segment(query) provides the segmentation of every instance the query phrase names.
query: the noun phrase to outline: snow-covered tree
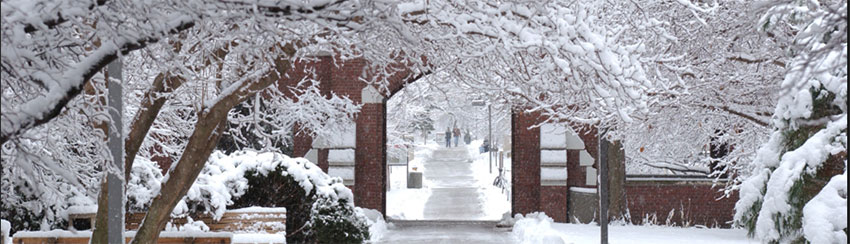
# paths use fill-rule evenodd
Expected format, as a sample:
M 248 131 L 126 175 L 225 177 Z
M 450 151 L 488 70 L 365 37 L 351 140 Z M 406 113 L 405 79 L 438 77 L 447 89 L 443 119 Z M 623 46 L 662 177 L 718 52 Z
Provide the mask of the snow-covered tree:
M 166 129 L 152 131 L 151 137 L 170 143 L 157 145 L 181 145 L 177 147 L 160 147 L 167 152 L 182 151 L 180 161 L 191 161 L 195 168 L 202 165 L 217 140 L 209 135 L 221 135 L 221 121 L 227 118 L 230 108 L 280 79 L 296 58 L 296 48 L 310 49 L 316 42 L 311 37 L 318 32 L 346 31 L 352 28 L 345 26 L 352 15 L 339 14 L 338 8 L 352 8 L 351 3 L 297 3 L 261 6 L 239 2 L 135 2 L 131 1 L 65 2 L 14 2 L 3 2 L 3 118 L 2 139 L 4 150 L 4 182 L 16 180 L 9 173 L 44 165 L 40 168 L 53 168 L 55 172 L 40 171 L 33 174 L 42 178 L 68 171 L 52 161 L 31 157 L 27 160 L 5 160 L 34 152 L 16 149 L 29 142 L 25 138 L 34 138 L 36 144 L 53 151 L 60 162 L 75 159 L 64 155 L 70 153 L 87 154 L 94 158 L 105 159 L 103 151 L 75 152 L 34 133 L 43 129 L 59 130 L 76 129 L 58 124 L 31 129 L 55 119 L 80 93 L 81 88 L 107 64 L 122 55 L 128 55 L 125 67 L 140 68 L 142 75 L 128 77 L 127 87 L 142 87 L 128 94 L 139 102 L 130 106 L 129 112 L 140 111 L 132 123 L 128 146 L 136 145 L 135 151 L 127 150 L 130 165 L 158 114 L 162 114 Z M 149 215 L 146 220 L 154 223 L 143 227 L 136 241 L 154 240 L 174 204 L 155 200 L 154 204 L 162 204 L 160 215 Z M 163 191 L 159 196 L 179 200 L 191 184 L 167 183 L 177 186 L 174 192 Z M 62 189 L 50 183 L 56 180 L 39 181 L 25 178 L 33 187 L 45 189 Z M 169 175 L 172 181 L 194 180 L 193 169 L 176 170 L 188 175 Z M 85 146 L 103 146 L 101 136 L 83 142 Z M 95 160 L 81 161 L 91 167 L 103 167 Z M 332 30 L 319 28 L 326 25 L 339 27 Z M 145 50 L 133 58 L 133 50 Z M 167 99 L 172 102 L 159 113 Z M 68 182 L 77 182 L 76 178 L 66 177 Z M 326 14 L 319 16 L 312 15 L 324 10 Z M 84 175 L 98 174 L 89 169 Z M 298 28 L 280 28 L 287 24 Z M 329 110 L 315 110 L 326 115 Z M 299 101 L 310 101 L 309 96 Z M 298 110 L 309 106 L 296 106 Z M 86 189 L 99 189 L 90 185 Z M 87 112 L 98 109 L 85 108 Z
M 768 123 L 778 92 L 779 85 L 775 81 L 781 78 L 786 58 L 781 47 L 787 33 L 783 30 L 774 30 L 767 34 L 756 32 L 754 25 L 758 18 L 750 13 L 758 6 L 753 2 L 730 1 L 630 1 L 599 2 L 597 9 L 608 17 L 602 19 L 606 25 L 621 27 L 620 38 L 627 42 L 638 42 L 644 47 L 640 59 L 655 86 L 648 87 L 648 113 L 635 114 L 633 123 L 612 122 L 607 134 L 615 139 L 622 139 L 630 172 L 720 175 L 731 176 L 727 193 L 732 193 L 741 176 L 747 176 L 750 169 L 745 162 L 751 160 L 758 145 L 763 142 L 769 130 Z M 713 159 L 709 152 L 713 144 L 717 146 L 727 145 L 726 156 Z
M 603 25 L 598 10 L 584 3 L 542 2 L 505 2 L 501 3 L 424 1 L 393 3 L 378 1 L 293 1 L 271 2 L 233 1 L 112 1 L 3 1 L 2 110 L 0 141 L 4 148 L 3 172 L 39 165 L 67 170 L 70 166 L 39 159 L 4 160 L 23 152 L 15 149 L 31 142 L 57 152 L 58 162 L 67 161 L 70 148 L 62 149 L 37 132 L 72 129 L 61 123 L 72 123 L 83 129 L 86 123 L 75 121 L 63 122 L 61 115 L 80 97 L 81 91 L 107 64 L 121 58 L 129 70 L 124 84 L 129 87 L 127 117 L 133 114 L 129 127 L 127 163 L 137 156 L 173 155 L 178 159 L 168 171 L 160 194 L 156 196 L 134 242 L 154 241 L 172 210 L 189 189 L 232 118 L 241 126 L 258 125 L 267 120 L 279 132 L 292 121 L 315 121 L 316 127 L 331 124 L 327 120 L 346 119 L 356 108 L 347 99 L 320 96 L 310 78 L 289 76 L 291 69 L 319 52 L 331 52 L 338 61 L 356 58 L 368 59 L 369 65 L 363 72 L 363 81 L 386 90 L 390 77 L 408 74 L 418 75 L 442 73 L 453 78 L 444 82 L 460 82 L 482 94 L 563 119 L 604 125 L 619 121 L 631 121 L 634 113 L 647 111 L 647 90 L 653 86 L 642 68 L 640 43 L 618 39 L 618 29 Z M 268 94 L 274 113 L 295 113 L 287 118 L 271 116 L 273 112 L 259 113 L 252 124 L 231 109 L 249 99 L 264 100 Z M 282 79 L 298 85 L 295 97 L 288 100 L 269 87 Z M 102 136 L 85 141 L 84 145 L 102 149 Z M 105 163 L 106 153 L 100 149 L 89 154 Z M 101 104 L 94 102 L 83 113 L 94 113 Z M 103 168 L 85 171 L 91 176 Z M 133 168 L 127 164 L 125 174 Z
M 761 29 L 768 31 L 779 26 L 788 26 L 798 32 L 789 44 L 787 51 L 793 58 L 781 83 L 781 94 L 772 119 L 773 130 L 767 143 L 761 146 L 753 163 L 754 169 L 752 176 L 742 183 L 735 216 L 737 222 L 748 229 L 749 233 L 764 242 L 776 243 L 780 242 L 847 243 L 847 190 L 846 186 L 847 168 L 847 5 L 846 1 L 806 2 L 788 1 L 772 3 L 764 8 L 764 13 L 759 23 Z

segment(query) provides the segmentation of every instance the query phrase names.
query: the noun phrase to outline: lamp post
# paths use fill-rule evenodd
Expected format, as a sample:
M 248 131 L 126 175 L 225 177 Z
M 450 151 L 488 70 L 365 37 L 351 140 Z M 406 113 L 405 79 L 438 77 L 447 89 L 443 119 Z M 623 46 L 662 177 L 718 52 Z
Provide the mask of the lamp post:
M 492 152 L 494 138 L 492 136 L 492 125 L 491 106 L 488 102 L 487 104 L 488 114 L 488 139 L 489 137 L 488 144 L 489 172 L 492 173 L 493 165 L 492 159 L 493 157 L 493 150 Z M 471 102 L 473 106 L 484 106 L 485 102 L 481 100 Z
M 125 242 L 124 233 L 125 224 L 124 217 L 124 182 L 129 179 L 124 179 L 124 139 L 122 115 L 123 111 L 123 106 L 122 72 L 123 66 L 119 59 L 107 64 L 108 99 L 107 103 L 110 108 L 108 112 L 111 118 L 112 128 L 109 129 L 108 138 L 108 147 L 112 155 L 112 165 L 107 166 L 107 210 L 108 215 L 107 220 L 107 240 L 111 243 L 121 243 Z

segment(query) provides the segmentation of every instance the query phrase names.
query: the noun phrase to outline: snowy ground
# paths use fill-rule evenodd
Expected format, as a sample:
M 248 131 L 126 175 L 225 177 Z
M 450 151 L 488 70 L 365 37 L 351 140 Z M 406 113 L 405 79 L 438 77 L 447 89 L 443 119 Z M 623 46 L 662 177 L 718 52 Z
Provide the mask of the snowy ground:
M 404 166 L 392 166 L 390 169 L 390 189 L 387 193 L 387 217 L 395 219 L 423 219 L 423 212 L 425 203 L 431 194 L 430 183 L 427 179 L 423 179 L 423 187 L 419 189 L 408 189 L 406 179 L 407 172 Z M 434 150 L 436 150 L 441 147 L 432 141 L 430 143 L 422 145 L 417 145 L 414 152 L 414 158 L 408 164 L 408 170 L 411 172 L 424 172 L 424 162 L 430 159 Z
M 424 172 L 423 189 L 406 189 L 405 167 L 395 167 L 390 172 L 391 189 L 388 193 L 387 211 L 389 219 L 406 220 L 453 219 L 458 220 L 500 220 L 503 214 L 510 211 L 509 193 L 492 185 L 498 173 L 498 160 L 494 157 L 494 165 L 491 173 L 487 153 L 478 153 L 482 141 L 478 140 L 458 148 L 446 148 L 433 142 L 416 146 L 415 159 L 410 162 L 410 170 Z M 373 243 L 583 243 L 599 243 L 600 228 L 593 224 L 571 224 L 553 223 L 550 218 L 542 214 L 531 214 L 527 217 L 515 219 L 513 230 L 498 228 L 477 222 L 446 224 L 438 221 L 416 226 L 395 226 L 391 223 L 380 223 L 378 228 L 373 228 Z M 609 242 L 614 243 L 708 243 L 712 244 L 727 243 L 758 243 L 747 238 L 745 229 L 708 229 L 652 226 L 614 225 L 609 227 Z M 510 183 L 510 159 L 505 159 L 505 175 Z
M 493 159 L 492 174 L 490 171 L 490 161 L 488 158 L 489 153 L 479 153 L 479 148 L 483 142 L 482 140 L 474 140 L 467 147 L 468 152 L 472 161 L 472 167 L 477 184 L 480 202 L 483 202 L 486 215 L 485 219 L 497 220 L 502 218 L 502 214 L 511 212 L 511 205 L 509 195 L 500 188 L 493 185 L 494 180 L 499 175 L 498 162 L 498 158 L 494 157 Z M 505 176 L 508 182 L 510 182 L 510 171 L 511 162 L 509 158 L 505 158 L 504 163 Z
M 680 244 L 684 243 L 693 244 L 731 244 L 758 243 L 758 241 L 747 238 L 746 230 L 740 229 L 723 229 L 689 228 L 658 226 L 612 225 L 609 228 L 609 243 L 615 243 Z M 519 243 L 599 243 L 600 235 L 600 227 L 594 224 L 573 224 L 553 223 L 551 219 L 544 215 L 530 214 L 525 218 L 518 219 L 513 228 L 513 236 Z

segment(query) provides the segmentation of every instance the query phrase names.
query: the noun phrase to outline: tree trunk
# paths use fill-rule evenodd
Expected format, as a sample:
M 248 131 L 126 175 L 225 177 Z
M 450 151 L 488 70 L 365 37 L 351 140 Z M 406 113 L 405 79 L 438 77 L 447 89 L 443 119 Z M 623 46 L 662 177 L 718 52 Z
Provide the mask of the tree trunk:
M 125 179 L 129 180 L 132 167 L 135 157 L 152 125 L 167 99 L 167 98 L 160 93 L 171 93 L 182 85 L 186 81 L 181 77 L 172 76 L 166 73 L 158 75 L 155 79 L 152 87 L 144 95 L 139 109 L 135 117 L 131 126 L 125 142 Z
M 154 80 L 152 88 L 146 92 L 142 104 L 133 121 L 130 132 L 125 140 L 125 178 L 128 182 L 133 162 L 136 154 L 152 124 L 166 100 L 165 97 L 160 96 L 153 100 L 154 96 L 162 92 L 172 91 L 182 84 L 183 79 L 168 77 L 169 82 L 169 86 L 164 85 L 165 75 L 161 74 Z M 101 191 L 99 192 L 97 201 L 98 207 L 97 213 L 95 219 L 95 224 L 92 236 L 92 243 L 106 243 L 107 234 L 106 230 L 107 226 L 107 194 L 106 194 L 108 182 L 107 177 L 103 177 L 101 184 Z M 105 124 L 97 127 L 103 127 L 102 130 L 106 133 L 108 128 Z M 89 92 L 88 85 L 86 91 Z M 170 89 L 166 89 L 166 87 L 171 87 Z
M 100 184 L 101 186 L 97 201 L 97 211 L 94 223 L 93 230 L 90 243 L 108 243 L 108 196 L 108 187 L 107 174 L 105 170 Z
M 185 82 L 184 78 L 164 73 L 158 75 L 154 80 L 151 88 L 146 92 L 141 100 L 140 108 L 134 118 L 129 132 L 126 137 L 124 146 L 125 154 L 125 168 L 124 166 L 125 184 L 129 181 L 135 157 L 152 125 L 168 98 L 161 93 L 170 93 L 176 90 Z M 94 229 L 92 236 L 92 243 L 106 243 L 107 234 L 106 231 L 106 221 L 108 212 L 106 210 L 107 196 L 106 191 L 108 182 L 105 176 L 101 183 L 101 191 L 99 192 L 97 201 L 98 207 Z M 227 54 L 226 49 L 222 48 L 214 52 L 214 57 L 220 60 Z M 93 88 L 89 82 L 85 88 L 86 94 L 94 94 Z M 108 128 L 105 124 L 96 127 L 101 128 L 106 134 Z
M 295 54 L 295 48 L 289 44 L 284 47 L 286 58 L 281 57 L 275 60 L 275 68 L 262 78 L 254 82 L 246 81 L 232 93 L 224 95 L 218 102 L 211 107 L 202 109 L 199 114 L 195 129 L 183 153 L 176 166 L 169 173 L 168 180 L 162 183 L 161 192 L 154 199 L 132 243 L 156 243 L 160 233 L 169 219 L 170 214 L 175 206 L 185 195 L 203 168 L 209 156 L 214 149 L 226 126 L 228 113 L 233 107 L 279 80 L 284 73 L 291 67 L 288 58 Z
M 618 219 L 624 216 L 626 207 L 625 194 L 625 154 L 620 141 L 612 141 L 610 144 L 606 153 L 608 160 L 608 174 L 609 202 L 608 215 L 609 219 Z
M 107 162 L 97 162 L 103 165 L 104 169 L 103 175 L 100 184 L 100 191 L 98 195 L 97 204 L 98 207 L 94 223 L 92 236 L 91 239 L 91 243 L 108 243 L 108 233 L 107 231 L 108 223 L 107 219 L 108 215 L 108 200 L 107 196 L 108 186 L 107 175 L 105 170 Z M 85 84 L 84 89 L 84 93 L 87 95 L 97 95 L 96 89 L 94 86 L 95 80 L 92 81 Z M 93 123 L 93 127 L 102 131 L 104 135 L 109 135 L 109 125 L 105 122 Z M 105 105 L 106 103 L 105 97 L 96 99 L 99 105 Z M 107 76 L 106 72 L 104 72 L 104 76 Z M 103 139 L 106 141 L 107 137 Z
M 206 116 L 199 117 L 194 131 L 176 167 L 170 172 L 168 180 L 162 183 L 161 192 L 153 201 L 132 243 L 156 243 L 160 232 L 165 226 L 174 207 L 183 197 L 194 182 L 214 148 L 225 127 L 227 111 L 221 112 L 214 111 Z

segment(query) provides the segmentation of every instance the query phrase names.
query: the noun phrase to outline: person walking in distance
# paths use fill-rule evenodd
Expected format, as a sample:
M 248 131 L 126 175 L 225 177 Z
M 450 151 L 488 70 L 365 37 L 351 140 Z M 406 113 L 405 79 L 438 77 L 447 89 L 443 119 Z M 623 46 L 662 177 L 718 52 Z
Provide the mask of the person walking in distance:
M 461 132 L 459 128 L 455 127 L 453 131 L 454 137 L 454 146 L 456 147 L 458 146 L 458 142 L 461 135 Z
M 445 142 L 446 140 L 445 146 L 448 147 L 446 148 L 451 147 L 451 142 L 452 132 L 449 127 L 446 127 L 445 136 Z

